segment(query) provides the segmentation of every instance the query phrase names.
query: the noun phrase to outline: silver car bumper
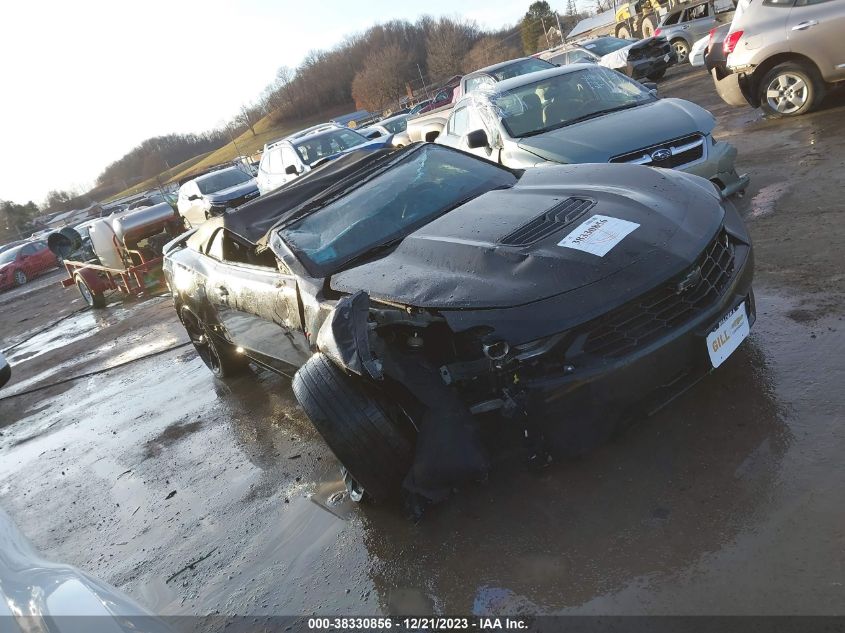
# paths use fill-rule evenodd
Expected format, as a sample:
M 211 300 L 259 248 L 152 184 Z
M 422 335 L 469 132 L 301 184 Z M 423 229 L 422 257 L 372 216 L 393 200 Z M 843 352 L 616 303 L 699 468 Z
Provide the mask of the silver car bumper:
M 709 145 L 704 159 L 680 168 L 680 170 L 700 176 L 709 180 L 718 186 L 722 195 L 726 197 L 744 191 L 751 180 L 747 174 L 739 175 L 736 170 L 735 165 L 738 150 L 728 142 L 718 142 L 714 144 L 707 138 Z

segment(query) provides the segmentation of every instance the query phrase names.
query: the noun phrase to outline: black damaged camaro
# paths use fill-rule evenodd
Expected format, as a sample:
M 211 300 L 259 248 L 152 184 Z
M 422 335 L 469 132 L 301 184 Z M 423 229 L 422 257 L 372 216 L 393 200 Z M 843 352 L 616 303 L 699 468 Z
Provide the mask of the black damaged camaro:
M 163 268 L 179 315 L 201 357 L 219 378 L 244 369 L 248 360 L 293 377 L 294 395 L 346 470 L 351 495 L 387 499 L 404 490 L 426 500 L 441 500 L 459 480 L 482 477 L 488 466 L 484 428 L 513 429 L 525 442 L 530 458 L 545 462 L 549 455 L 579 453 L 607 436 L 616 420 L 653 411 L 720 365 L 747 335 L 755 319 L 750 239 L 736 209 L 705 180 L 681 172 L 629 165 L 571 165 L 514 171 L 440 145 L 416 144 L 401 149 L 349 154 L 168 244 Z

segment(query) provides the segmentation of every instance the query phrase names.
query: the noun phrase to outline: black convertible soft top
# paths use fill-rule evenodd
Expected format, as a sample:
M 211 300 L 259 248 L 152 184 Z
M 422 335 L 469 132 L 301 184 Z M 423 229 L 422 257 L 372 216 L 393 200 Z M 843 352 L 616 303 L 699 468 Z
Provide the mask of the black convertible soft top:
M 224 226 L 230 231 L 251 243 L 261 246 L 266 245 L 271 230 L 296 218 L 306 212 L 309 206 L 339 188 L 344 188 L 346 183 L 356 182 L 361 176 L 387 157 L 415 149 L 413 145 L 403 149 L 387 148 L 376 150 L 358 150 L 343 155 L 294 180 L 268 195 L 262 196 L 238 208 L 236 212 L 226 214 L 223 219 Z

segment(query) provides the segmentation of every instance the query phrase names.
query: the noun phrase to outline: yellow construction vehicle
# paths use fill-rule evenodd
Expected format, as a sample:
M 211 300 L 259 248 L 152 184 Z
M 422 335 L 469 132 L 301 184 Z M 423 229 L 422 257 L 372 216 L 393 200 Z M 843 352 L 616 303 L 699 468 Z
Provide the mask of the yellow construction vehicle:
M 631 0 L 626 2 L 615 3 L 615 14 L 616 24 L 615 31 L 617 37 L 638 39 L 651 37 L 654 33 L 661 18 L 669 10 L 680 4 L 679 0 Z

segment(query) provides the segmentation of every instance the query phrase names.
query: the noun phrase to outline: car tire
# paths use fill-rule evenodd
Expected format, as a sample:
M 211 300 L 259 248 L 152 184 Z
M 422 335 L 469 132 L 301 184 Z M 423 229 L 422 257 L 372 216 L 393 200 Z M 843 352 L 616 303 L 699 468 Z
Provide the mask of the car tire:
M 676 63 L 681 64 L 688 61 L 690 49 L 689 44 L 684 40 L 680 38 L 677 38 L 671 41 L 671 45 L 676 55 Z
M 28 279 L 26 273 L 22 270 L 19 269 L 14 272 L 13 277 L 15 286 L 21 286 L 27 283 Z
M 622 39 L 628 39 L 632 36 L 630 30 L 627 25 L 622 25 L 618 26 L 616 30 L 616 37 Z
M 648 79 L 655 82 L 661 80 L 665 76 L 666 70 L 665 68 L 658 71 L 656 71 L 647 75 Z
M 223 379 L 234 377 L 244 373 L 248 366 L 248 358 L 244 355 L 237 352 L 234 346 L 221 341 L 213 336 L 207 326 L 187 308 L 183 307 L 179 314 L 182 322 L 196 351 L 205 364 L 216 378 Z
M 367 386 L 363 379 L 348 375 L 323 354 L 319 353 L 310 358 L 295 374 L 292 385 L 296 398 L 313 424 L 354 482 L 351 487 L 347 476 L 347 489 L 357 485 L 358 498 L 368 497 L 377 502 L 385 502 L 397 499 L 401 492 L 401 484 L 413 461 L 413 441 L 402 430 L 400 417 L 383 397 Z
M 653 36 L 656 29 L 656 24 L 653 18 L 648 16 L 643 19 L 641 25 L 641 31 L 643 39 L 648 38 Z
M 816 69 L 811 66 L 793 62 L 776 65 L 763 78 L 758 87 L 760 106 L 765 114 L 775 117 L 789 117 L 803 115 L 810 111 L 820 102 L 824 95 L 823 83 Z
M 106 307 L 106 303 L 105 298 L 102 292 L 96 292 L 92 290 L 82 276 L 77 274 L 74 279 L 78 289 L 85 302 L 93 309 L 101 309 Z

